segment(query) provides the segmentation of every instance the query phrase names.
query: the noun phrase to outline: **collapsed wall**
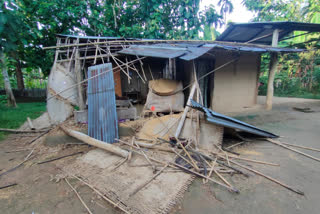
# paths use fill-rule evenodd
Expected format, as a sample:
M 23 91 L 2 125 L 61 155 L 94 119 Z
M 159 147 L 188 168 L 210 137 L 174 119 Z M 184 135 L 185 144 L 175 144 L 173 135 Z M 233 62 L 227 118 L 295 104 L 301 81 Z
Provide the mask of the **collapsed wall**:
M 56 124 L 60 123 L 64 121 L 73 114 L 74 106 L 78 105 L 77 99 L 78 101 L 77 87 L 69 88 L 76 83 L 76 75 L 74 71 L 74 67 L 68 62 L 55 62 L 52 68 L 48 79 L 47 102 L 47 109 L 49 117 L 52 124 Z

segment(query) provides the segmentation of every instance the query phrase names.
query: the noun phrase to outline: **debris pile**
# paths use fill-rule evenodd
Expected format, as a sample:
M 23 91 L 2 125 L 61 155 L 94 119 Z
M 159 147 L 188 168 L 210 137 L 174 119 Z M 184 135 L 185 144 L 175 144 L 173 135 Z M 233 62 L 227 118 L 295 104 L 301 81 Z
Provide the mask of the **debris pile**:
M 266 165 L 279 168 L 279 164 L 270 162 L 246 158 L 230 150 L 244 142 L 237 143 L 227 147 L 223 146 L 223 133 L 225 129 L 231 129 L 241 140 L 249 140 L 238 134 L 243 132 L 250 135 L 254 138 L 259 138 L 297 153 L 314 160 L 320 161 L 319 159 L 291 147 L 320 151 L 318 149 L 285 143 L 275 140 L 278 136 L 238 120 L 218 113 L 206 108 L 189 98 L 185 111 L 178 114 L 171 114 L 160 116 L 155 112 L 150 117 L 122 123 L 135 128 L 132 136 L 121 136 L 114 140 L 118 143 L 110 144 L 94 138 L 82 132 L 88 130 L 88 124 L 75 123 L 72 118 L 57 126 L 43 129 L 39 129 L 34 121 L 26 122 L 30 129 L 18 130 L 1 130 L 25 134 L 33 134 L 31 139 L 18 152 L 26 149 L 30 151 L 23 161 L 11 168 L 1 171 L 0 177 L 9 173 L 32 161 L 34 166 L 50 163 L 54 163 L 60 171 L 59 180 L 64 180 L 79 199 L 89 213 L 92 213 L 74 186 L 69 182 L 70 178 L 74 178 L 91 189 L 109 203 L 126 213 L 168 213 L 183 197 L 185 192 L 196 177 L 203 179 L 203 183 L 211 183 L 236 194 L 241 192 L 230 176 L 243 176 L 248 177 L 254 174 L 261 176 L 298 194 L 303 195 L 303 192 L 254 168 L 245 163 L 252 163 Z M 78 143 L 68 143 L 56 146 L 54 153 L 48 151 L 42 143 L 46 137 L 55 135 L 64 133 L 78 140 Z M 0 189 L 13 188 L 19 183 L 9 183 L 0 187 Z M 71 146 L 66 151 L 67 145 Z

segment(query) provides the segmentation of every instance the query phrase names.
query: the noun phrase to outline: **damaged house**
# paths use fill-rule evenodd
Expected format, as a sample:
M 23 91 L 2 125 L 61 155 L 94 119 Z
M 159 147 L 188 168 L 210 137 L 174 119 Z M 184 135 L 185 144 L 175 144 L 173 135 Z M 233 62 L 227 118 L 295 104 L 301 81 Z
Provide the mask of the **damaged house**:
M 245 137 L 257 137 L 315 160 L 319 159 L 289 147 L 275 139 L 277 135 L 222 114 L 226 112 L 234 112 L 257 105 L 258 83 L 262 53 L 271 53 L 269 86 L 273 89 L 273 76 L 277 67 L 277 55 L 304 51 L 302 50 L 277 47 L 277 41 L 286 37 L 293 29 L 282 31 L 289 26 L 275 24 L 252 26 L 233 26 L 219 37 L 219 41 L 187 41 L 136 39 L 129 39 L 113 37 L 58 35 L 56 47 L 47 47 L 55 50 L 55 60 L 48 80 L 47 115 L 51 124 L 60 124 L 51 128 L 75 138 L 84 143 L 95 147 L 81 147 L 86 150 L 76 159 L 69 160 L 59 165 L 65 176 L 72 177 L 89 186 L 105 200 L 125 213 L 168 213 L 181 198 L 195 177 L 202 178 L 204 183 L 210 182 L 234 193 L 241 192 L 224 175 L 242 174 L 249 177 L 248 170 L 302 196 L 303 192 L 236 160 L 275 166 L 280 166 L 274 163 L 240 157 L 222 142 L 225 133 L 232 134 L 243 141 L 231 145 L 238 145 L 246 141 Z M 267 97 L 272 98 L 272 89 Z M 237 32 L 242 32 L 240 36 L 234 36 Z M 132 131 L 123 134 L 124 129 Z M 264 44 L 258 44 L 262 38 Z
M 173 80 L 181 83 L 180 89 L 183 94 L 183 103 L 180 95 L 177 103 L 161 103 L 159 111 L 171 111 L 178 112 L 182 110 L 187 99 L 193 80 L 197 77 L 204 106 L 219 112 L 228 112 L 254 106 L 257 102 L 259 70 L 260 68 L 261 54 L 266 52 L 279 53 L 287 53 L 296 52 L 302 50 L 271 47 L 263 45 L 223 42 L 211 42 L 189 41 L 183 42 L 152 40 L 126 40 L 118 38 L 100 37 L 82 37 L 59 35 L 58 40 L 55 61 L 49 79 L 48 102 L 48 110 L 51 120 L 55 122 L 63 121 L 73 113 L 73 106 L 78 106 L 82 110 L 86 108 L 87 98 L 86 82 L 73 86 L 88 77 L 88 67 L 111 62 L 114 75 L 115 93 L 118 98 L 126 97 L 138 102 L 146 102 L 149 89 L 149 81 L 161 79 Z

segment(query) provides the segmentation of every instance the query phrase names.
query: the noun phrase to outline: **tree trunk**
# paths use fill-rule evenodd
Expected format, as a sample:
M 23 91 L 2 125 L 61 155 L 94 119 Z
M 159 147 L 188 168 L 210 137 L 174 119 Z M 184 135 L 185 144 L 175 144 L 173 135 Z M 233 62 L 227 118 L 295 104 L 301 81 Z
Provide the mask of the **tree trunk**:
M 24 85 L 24 81 L 20 62 L 17 58 L 16 62 L 17 61 L 16 67 L 16 71 L 15 75 L 16 73 L 17 82 L 17 86 L 21 94 L 22 92 L 23 91 L 25 87 Z
M 270 67 L 268 80 L 267 93 L 266 104 L 266 108 L 267 110 L 271 110 L 272 108 L 272 102 L 274 91 L 274 79 L 277 68 L 278 62 L 278 55 L 277 53 L 273 53 L 271 54 Z
M 4 80 L 5 87 L 8 103 L 9 106 L 16 107 L 16 103 L 15 98 L 12 91 L 10 83 L 9 76 L 7 71 L 6 60 L 4 53 L 1 51 L 0 50 L 0 55 L 1 67 Z

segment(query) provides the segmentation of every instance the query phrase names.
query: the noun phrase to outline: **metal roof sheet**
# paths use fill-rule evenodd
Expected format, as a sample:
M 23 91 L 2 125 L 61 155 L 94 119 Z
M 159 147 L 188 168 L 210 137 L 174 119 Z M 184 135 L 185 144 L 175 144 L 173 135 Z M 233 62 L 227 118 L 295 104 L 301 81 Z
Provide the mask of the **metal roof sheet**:
M 236 129 L 253 134 L 263 137 L 272 138 L 277 138 L 278 136 L 274 134 L 258 128 L 249 124 L 245 123 L 241 121 L 224 115 L 213 111 L 210 109 L 204 107 L 198 103 L 191 99 L 191 107 L 195 109 L 199 110 L 205 113 L 206 115 L 206 120 L 209 122 L 226 127 Z
M 272 40 L 272 33 L 275 28 L 280 30 L 279 36 L 279 40 L 285 38 L 286 36 L 294 31 L 320 32 L 320 24 L 307 23 L 295 22 L 252 22 L 250 23 L 234 23 L 229 26 L 217 39 L 217 41 L 241 42 L 247 42 L 255 38 L 260 38 L 258 37 L 267 36 L 251 43 L 255 43 L 266 44 L 271 44 Z
M 163 58 L 175 58 L 181 56 L 185 54 L 187 50 L 186 48 L 164 47 L 151 45 L 131 45 L 130 47 L 122 50 L 117 53 L 119 53 L 127 55 L 144 56 L 154 57 Z
M 266 46 L 251 44 L 232 43 L 220 42 L 203 44 L 183 43 L 175 42 L 177 43 L 162 43 L 146 45 L 132 45 L 128 48 L 122 50 L 117 53 L 128 55 L 144 56 L 164 58 L 174 58 L 178 57 L 183 60 L 189 61 L 197 58 L 214 49 L 220 49 L 232 51 L 258 52 L 260 53 L 267 52 L 281 52 L 285 53 L 296 52 L 302 52 L 302 49 L 292 49 L 276 47 Z

